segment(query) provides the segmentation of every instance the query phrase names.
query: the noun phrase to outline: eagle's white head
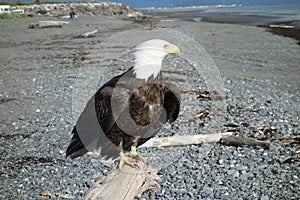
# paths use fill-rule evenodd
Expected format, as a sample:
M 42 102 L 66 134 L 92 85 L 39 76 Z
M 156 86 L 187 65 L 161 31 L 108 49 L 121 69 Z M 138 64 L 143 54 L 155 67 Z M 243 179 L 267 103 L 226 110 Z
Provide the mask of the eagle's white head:
M 164 40 L 158 39 L 152 39 L 154 40 L 149 40 L 142 43 L 138 45 L 135 49 L 134 56 L 134 60 L 133 67 L 136 78 L 143 79 L 146 81 L 153 75 L 154 79 L 158 75 L 161 69 L 163 58 L 168 54 L 175 54 L 179 55 L 180 51 L 179 47 Z

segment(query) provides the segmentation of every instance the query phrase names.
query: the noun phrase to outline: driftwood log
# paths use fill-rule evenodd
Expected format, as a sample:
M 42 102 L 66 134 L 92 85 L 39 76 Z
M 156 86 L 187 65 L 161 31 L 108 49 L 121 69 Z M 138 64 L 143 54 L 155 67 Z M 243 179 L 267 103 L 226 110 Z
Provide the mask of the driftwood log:
M 91 37 L 95 37 L 97 32 L 98 32 L 97 28 L 96 30 L 84 33 L 79 36 L 83 38 Z
M 160 178 L 157 174 L 157 171 L 146 164 L 139 160 L 136 169 L 126 165 L 121 169 L 114 168 L 104 177 L 95 184 L 84 196 L 83 200 L 93 200 L 100 199 L 107 200 L 114 199 L 131 200 L 144 192 L 154 193 L 159 187 L 159 182 Z M 176 136 L 161 138 L 153 138 L 138 148 L 162 147 L 173 146 L 181 146 L 206 143 L 217 143 L 219 142 L 224 145 L 231 146 L 244 146 L 248 147 L 268 149 L 271 144 L 267 141 L 262 141 L 252 138 L 241 136 L 233 136 L 233 132 L 226 132 L 222 133 L 193 135 Z
M 87 192 L 83 198 L 83 200 L 97 200 L 95 199 L 111 200 L 115 199 L 122 200 L 131 200 L 135 197 L 143 193 L 143 192 L 154 193 L 159 187 L 159 182 L 160 178 L 157 174 L 157 171 L 153 169 L 149 166 L 140 160 L 136 163 L 138 167 L 134 168 L 127 165 L 123 166 L 121 170 L 114 167 L 105 177 L 100 180 Z
M 215 143 L 220 142 L 220 141 L 223 137 L 230 136 L 234 133 L 232 132 L 225 132 L 223 133 L 206 134 L 194 135 L 178 135 L 170 137 L 156 138 L 152 138 L 148 141 L 139 147 L 140 148 L 158 147 L 177 146 L 195 145 L 205 143 Z
M 40 21 L 36 23 L 33 23 L 29 24 L 29 28 L 33 29 L 34 28 L 60 28 L 65 24 L 69 24 L 69 22 L 65 21 Z
M 220 143 L 227 146 L 237 146 L 242 147 L 240 146 L 252 147 L 256 149 L 269 149 L 270 147 L 270 142 L 268 141 L 261 141 L 254 138 L 252 138 L 241 136 L 225 136 L 221 138 Z
M 89 190 L 88 190 L 83 199 L 84 200 L 94 200 L 98 199 L 109 200 L 114 199 L 127 200 L 131 200 L 135 197 L 145 192 L 154 193 L 159 186 L 159 182 L 160 178 L 157 174 L 157 171 L 141 161 L 137 161 L 137 168 L 133 168 L 129 166 L 125 165 L 122 169 L 113 168 L 106 176 L 101 179 Z M 233 134 L 232 132 L 224 132 L 226 133 L 207 134 L 195 135 L 175 136 L 163 138 L 153 138 L 138 148 L 177 146 L 182 146 L 195 144 L 208 143 L 215 143 L 220 141 L 222 137 L 229 136 Z

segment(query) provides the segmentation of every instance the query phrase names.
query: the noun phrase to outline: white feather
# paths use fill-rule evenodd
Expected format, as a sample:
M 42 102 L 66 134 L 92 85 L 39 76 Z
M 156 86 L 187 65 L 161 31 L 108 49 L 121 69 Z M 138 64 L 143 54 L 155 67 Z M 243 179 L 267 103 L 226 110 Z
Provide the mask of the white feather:
M 142 43 L 135 48 L 134 57 L 134 71 L 136 78 L 143 79 L 146 81 L 152 76 L 153 76 L 153 78 L 157 77 L 161 69 L 163 59 L 168 54 L 165 50 L 165 46 L 170 44 L 169 42 L 159 39 L 154 39 Z

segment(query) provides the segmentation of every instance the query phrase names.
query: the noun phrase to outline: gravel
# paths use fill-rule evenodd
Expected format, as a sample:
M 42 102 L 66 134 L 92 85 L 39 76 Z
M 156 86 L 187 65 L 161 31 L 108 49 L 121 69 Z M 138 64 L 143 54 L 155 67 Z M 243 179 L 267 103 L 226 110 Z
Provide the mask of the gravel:
M 293 39 L 273 35 L 261 28 L 238 25 L 188 22 L 163 22 L 155 26 L 178 30 L 194 37 L 205 49 L 217 65 L 221 75 L 226 93 L 226 109 L 221 112 L 204 119 L 203 123 L 193 122 L 185 123 L 185 119 L 190 119 L 204 109 L 211 109 L 211 101 L 198 101 L 195 95 L 183 95 L 182 111 L 177 122 L 162 129 L 159 136 L 209 133 L 227 131 L 234 131 L 236 135 L 242 135 L 268 140 L 273 144 L 269 150 L 262 150 L 245 147 L 227 147 L 220 144 L 204 145 L 194 145 L 183 147 L 140 149 L 141 154 L 145 156 L 153 167 L 157 168 L 162 179 L 161 188 L 155 195 L 156 199 L 299 199 L 300 170 L 299 165 L 299 143 L 278 143 L 279 140 L 299 136 L 300 68 L 299 47 Z M 101 61 L 101 52 L 107 49 L 98 49 L 106 39 L 119 32 L 149 25 L 142 25 L 118 18 L 91 17 L 83 16 L 79 20 L 59 29 L 28 29 L 27 25 L 35 19 L 19 19 L 15 21 L 1 21 L 1 43 L 0 106 L 1 111 L 0 146 L 1 157 L 0 162 L 0 199 L 78 199 L 100 178 L 108 172 L 111 166 L 109 162 L 102 162 L 96 155 L 88 155 L 76 160 L 65 159 L 65 151 L 71 137 L 70 133 L 82 106 L 97 86 L 85 84 L 95 79 L 100 84 L 131 64 L 125 58 L 121 61 L 115 61 L 111 67 L 105 66 Z M 175 70 L 184 69 L 190 71 L 191 67 L 183 59 L 171 57 L 166 59 L 166 65 Z M 207 87 L 200 77 L 192 76 L 186 79 L 195 83 L 190 89 L 196 86 L 204 91 Z M 96 38 L 80 38 L 76 36 L 98 28 Z M 135 199 L 149 199 L 146 194 Z M 120 45 L 121 49 L 132 48 Z

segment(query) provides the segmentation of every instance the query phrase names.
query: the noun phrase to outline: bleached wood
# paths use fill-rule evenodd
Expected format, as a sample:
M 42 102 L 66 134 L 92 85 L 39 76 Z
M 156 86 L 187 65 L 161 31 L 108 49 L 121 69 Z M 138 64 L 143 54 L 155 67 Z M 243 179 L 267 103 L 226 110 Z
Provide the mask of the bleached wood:
M 279 25 L 269 25 L 270 28 L 281 28 L 292 29 L 296 27 L 294 26 L 280 25 Z
M 98 31 L 97 28 L 96 30 L 89 32 L 84 33 L 80 36 L 83 37 L 91 37 L 95 36 Z
M 104 177 L 102 179 L 95 183 L 93 187 L 89 190 L 87 192 L 83 198 L 83 200 L 95 200 L 99 199 L 108 200 L 115 199 L 130 200 L 146 191 L 152 193 L 156 191 L 159 186 L 159 182 L 160 178 L 157 174 L 157 171 L 151 168 L 151 167 L 139 160 L 137 163 L 138 167 L 134 168 L 126 165 L 125 164 L 121 170 L 114 168 Z M 220 141 L 222 137 L 227 137 L 233 134 L 232 132 L 226 132 L 222 133 L 218 133 L 210 134 L 175 136 L 162 138 L 153 138 L 138 148 L 160 147 L 175 146 L 180 146 L 196 144 L 207 143 L 215 143 Z
M 220 141 L 222 137 L 229 136 L 233 134 L 233 132 L 225 132 L 223 133 L 204 134 L 194 135 L 178 135 L 170 137 L 156 138 L 152 138 L 148 141 L 139 147 L 140 148 L 159 147 L 176 146 L 181 146 L 197 144 L 208 143 L 215 143 Z
M 30 24 L 29 27 L 30 28 L 51 28 L 56 27 L 60 28 L 65 24 L 69 24 L 69 22 L 65 21 L 38 21 L 40 22 Z
M 52 24 L 69 24 L 69 22 L 67 21 L 39 21 L 39 23 L 43 23 Z
M 242 147 L 240 146 L 252 147 L 256 149 L 269 149 L 271 144 L 269 141 L 264 141 L 258 140 L 254 138 L 252 138 L 245 136 L 225 136 L 224 138 L 223 136 L 220 142 L 220 143 L 227 146 L 237 146 Z
M 107 200 L 117 199 L 124 200 L 130 200 L 146 191 L 151 192 L 155 192 L 159 185 L 158 183 L 161 178 L 157 175 L 157 171 L 153 169 L 149 166 L 140 160 L 136 163 L 138 167 L 134 168 L 127 165 L 124 165 L 122 169 L 113 168 L 107 175 L 100 180 L 95 183 L 93 187 L 89 190 L 87 192 L 83 198 L 83 200 L 94 200 L 98 199 Z

